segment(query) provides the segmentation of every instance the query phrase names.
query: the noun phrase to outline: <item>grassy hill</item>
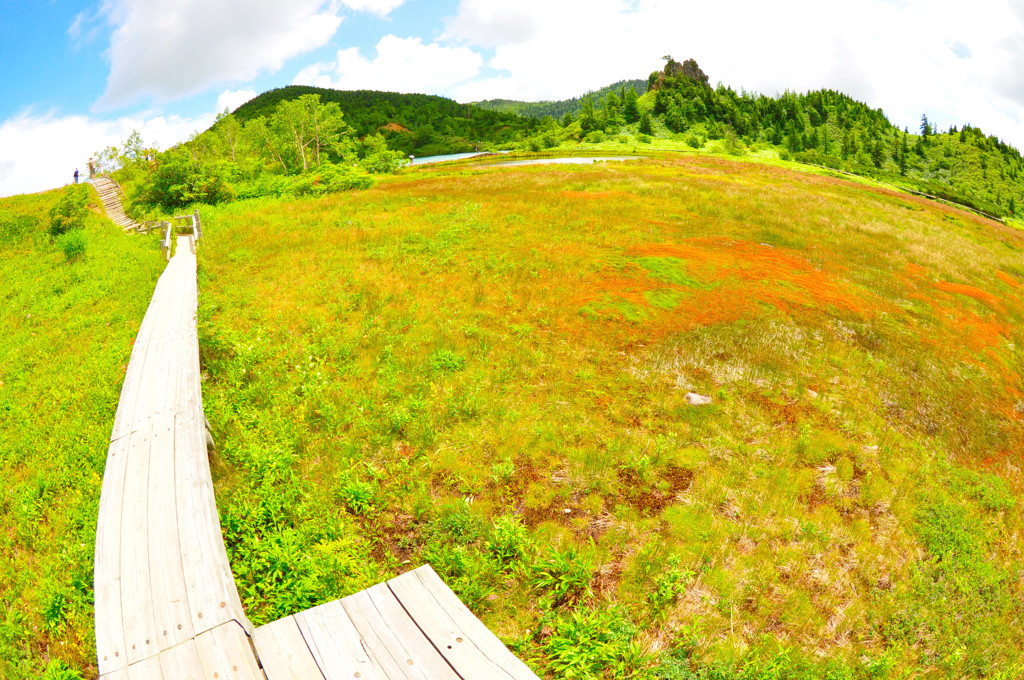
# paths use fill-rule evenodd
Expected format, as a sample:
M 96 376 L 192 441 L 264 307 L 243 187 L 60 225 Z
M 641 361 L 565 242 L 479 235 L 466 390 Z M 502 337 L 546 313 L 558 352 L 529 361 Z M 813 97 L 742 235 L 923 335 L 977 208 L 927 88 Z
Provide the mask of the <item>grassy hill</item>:
M 98 212 L 99 198 L 93 193 L 93 208 L 81 233 L 84 253 L 70 259 L 49 235 L 47 213 L 63 190 L 34 195 L 0 199 L 0 384 L 0 615 L 0 677 L 73 680 L 77 675 L 65 672 L 67 665 L 95 678 L 92 594 L 92 566 L 97 508 L 108 443 L 121 384 L 132 344 L 163 263 L 156 237 L 128 236 Z
M 372 91 L 344 91 L 306 86 L 293 85 L 268 91 L 247 102 L 232 113 L 243 124 L 260 116 L 269 116 L 280 102 L 294 99 L 307 94 L 319 95 L 322 102 L 339 104 L 347 122 L 360 137 L 378 132 L 385 136 L 391 148 L 421 156 L 472 151 L 481 141 L 491 145 L 501 145 L 518 139 L 535 127 L 535 122 L 512 114 L 486 110 L 457 102 L 440 96 Z
M 575 117 L 579 115 L 584 97 L 590 97 L 596 100 L 604 100 L 610 92 L 618 96 L 625 90 L 633 88 L 639 96 L 645 94 L 648 89 L 648 81 L 641 79 L 634 80 L 622 80 L 600 89 L 580 96 L 564 100 L 552 101 L 528 102 L 516 100 L 494 99 L 474 102 L 473 106 L 494 111 L 510 113 L 525 117 L 538 119 L 549 116 L 556 119 L 560 119 L 567 114 Z

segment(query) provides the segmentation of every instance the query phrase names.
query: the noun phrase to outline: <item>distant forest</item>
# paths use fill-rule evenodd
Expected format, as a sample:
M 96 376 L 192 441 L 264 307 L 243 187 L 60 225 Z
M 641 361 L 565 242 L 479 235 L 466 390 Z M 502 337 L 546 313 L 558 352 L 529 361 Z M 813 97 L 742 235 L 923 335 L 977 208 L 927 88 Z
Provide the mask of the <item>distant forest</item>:
M 474 106 L 489 110 L 515 114 L 526 117 L 540 119 L 548 116 L 561 120 L 565 115 L 578 116 L 583 106 L 583 101 L 588 97 L 594 100 L 603 100 L 611 93 L 622 94 L 628 89 L 632 89 L 640 96 L 648 91 L 648 81 L 641 79 L 620 81 L 608 86 L 581 96 L 565 100 L 553 101 L 528 102 L 515 100 L 497 99 L 486 100 L 473 103 Z
M 306 86 L 289 86 L 269 91 L 251 100 L 234 111 L 234 116 L 242 123 L 264 116 L 270 117 L 280 102 L 296 99 L 303 95 L 318 95 L 324 104 L 335 103 L 340 106 L 346 123 L 361 137 L 377 133 L 382 134 L 390 148 L 409 154 L 420 156 L 473 151 L 482 143 L 491 146 L 513 144 L 536 129 L 537 122 L 511 113 L 492 111 L 438 96 L 361 90 L 343 91 Z

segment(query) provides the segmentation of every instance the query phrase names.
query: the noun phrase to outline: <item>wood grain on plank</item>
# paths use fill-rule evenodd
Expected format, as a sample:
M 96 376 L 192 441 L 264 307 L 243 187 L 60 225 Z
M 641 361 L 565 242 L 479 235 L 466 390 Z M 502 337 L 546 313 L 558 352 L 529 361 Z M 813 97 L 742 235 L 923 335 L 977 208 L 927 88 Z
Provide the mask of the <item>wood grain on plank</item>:
M 468 678 L 482 677 L 521 680 L 538 680 L 536 676 L 503 645 L 458 599 L 428 565 L 388 581 L 389 587 L 415 622 L 461 677 Z M 452 600 L 459 605 L 454 607 Z
M 121 518 L 129 439 L 125 437 L 110 444 L 104 474 L 97 523 L 97 533 L 94 562 L 94 597 L 96 617 L 95 628 L 97 655 L 100 674 L 106 674 L 127 665 L 121 607 L 120 556 L 121 546 Z
M 190 639 L 178 645 L 160 653 L 159 658 L 160 666 L 164 676 L 169 680 L 207 680 L 199 656 L 194 640 Z
M 537 680 L 537 676 L 496 637 L 465 605 L 434 571 L 430 566 L 426 565 L 412 572 L 431 593 L 437 602 L 463 631 L 471 636 L 473 643 L 493 662 L 517 680 Z
M 148 479 L 152 426 L 141 428 L 130 436 L 125 482 L 122 514 L 120 518 L 121 528 L 121 556 L 120 565 L 121 599 L 126 651 L 129 664 L 135 663 L 154 654 L 157 650 L 148 549 Z
M 334 601 L 296 614 L 295 618 L 306 642 L 326 680 L 350 680 L 355 677 L 364 680 L 387 680 L 386 676 L 368 654 L 361 641 L 359 635 L 339 601 Z
M 457 680 L 458 675 L 419 628 L 395 596 L 386 583 L 380 583 L 362 592 L 376 609 L 392 634 L 400 640 L 402 646 L 417 668 L 423 673 L 424 677 L 445 680 Z
M 266 676 L 259 667 L 249 638 L 244 629 L 236 622 L 232 621 L 195 636 L 195 644 L 206 678 L 221 680 L 266 680 Z
M 320 670 L 293 616 L 288 616 L 274 622 L 255 628 L 253 642 L 268 680 L 324 680 L 323 674 Z
M 192 638 L 194 634 L 181 555 L 180 536 L 178 528 L 176 487 L 173 482 L 176 456 L 187 454 L 176 450 L 174 416 L 168 416 L 155 421 L 152 434 L 148 500 L 148 537 L 152 592 L 157 638 L 157 648 L 162 651 Z
M 153 656 L 130 665 L 127 670 L 127 680 L 178 680 L 175 678 L 168 677 L 163 674 L 158 656 Z

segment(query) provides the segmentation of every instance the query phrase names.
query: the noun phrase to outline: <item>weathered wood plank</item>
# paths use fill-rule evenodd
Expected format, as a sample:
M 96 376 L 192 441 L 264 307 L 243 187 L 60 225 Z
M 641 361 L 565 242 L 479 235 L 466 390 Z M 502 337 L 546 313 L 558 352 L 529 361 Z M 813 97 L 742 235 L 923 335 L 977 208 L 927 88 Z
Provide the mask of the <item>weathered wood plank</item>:
M 100 680 L 128 680 L 128 674 L 127 667 L 125 667 L 100 674 Z
M 326 680 L 349 680 L 355 677 L 365 680 L 387 680 L 386 676 L 368 654 L 361 643 L 359 635 L 339 601 L 334 601 L 296 614 L 295 619 L 306 642 Z
M 380 583 L 352 597 L 365 597 L 380 615 L 380 622 L 373 622 L 396 638 L 406 654 L 405 663 L 418 669 L 424 678 L 443 680 L 458 680 L 458 676 L 452 667 L 443 658 L 397 599 L 386 583 Z M 359 622 L 353 618 L 356 628 L 362 632 Z M 414 663 L 409 664 L 410 658 Z
M 323 674 L 320 670 L 293 616 L 288 616 L 274 622 L 256 628 L 253 635 L 253 642 L 268 680 L 324 680 Z
M 166 680 L 178 680 L 175 678 L 167 677 L 163 674 L 158 656 L 152 656 L 130 665 L 127 670 L 127 676 L 128 680 Z
M 180 467 L 176 468 L 175 481 L 180 498 L 178 509 L 183 564 L 188 565 L 186 580 L 194 628 L 197 633 L 234 619 L 250 631 L 251 626 L 244 614 L 228 561 L 222 538 L 206 454 L 204 426 L 200 409 L 196 408 L 189 413 L 176 417 L 176 446 L 190 453 L 179 457 Z
M 385 584 L 380 584 L 395 605 L 390 611 L 391 619 L 386 619 L 366 590 L 345 598 L 341 602 L 352 623 L 360 635 L 364 646 L 369 654 L 381 667 L 388 678 L 399 680 L 422 680 L 426 678 L 458 679 L 452 668 L 441 657 L 412 621 Z M 418 660 L 410 649 L 420 652 L 426 657 Z M 378 590 L 378 600 L 383 600 Z
M 157 652 L 148 549 L 148 479 L 152 426 L 141 428 L 130 436 L 121 521 L 121 553 L 120 570 L 122 609 L 126 650 L 129 664 L 133 664 Z
M 388 581 L 389 587 L 415 622 L 459 675 L 465 678 L 503 678 L 517 680 L 538 680 L 536 676 L 516 657 L 465 607 L 428 565 Z
M 123 438 L 111 443 L 104 472 L 98 517 L 94 564 L 95 583 L 94 594 L 96 616 L 95 627 L 97 653 L 99 672 L 104 675 L 127 666 L 121 605 L 120 557 L 121 547 L 121 535 L 120 528 L 129 438 Z
M 207 680 L 194 640 L 190 639 L 178 645 L 160 653 L 159 658 L 160 666 L 164 676 L 169 680 Z
M 248 636 L 238 623 L 232 621 L 197 635 L 195 639 L 195 644 L 206 678 L 221 680 L 266 680 L 266 676 L 259 667 Z
M 176 457 L 174 417 L 158 419 L 152 433 L 148 501 L 148 536 L 152 591 L 158 650 L 165 650 L 192 638 L 194 634 L 181 556 L 178 526 L 176 489 L 173 483 Z

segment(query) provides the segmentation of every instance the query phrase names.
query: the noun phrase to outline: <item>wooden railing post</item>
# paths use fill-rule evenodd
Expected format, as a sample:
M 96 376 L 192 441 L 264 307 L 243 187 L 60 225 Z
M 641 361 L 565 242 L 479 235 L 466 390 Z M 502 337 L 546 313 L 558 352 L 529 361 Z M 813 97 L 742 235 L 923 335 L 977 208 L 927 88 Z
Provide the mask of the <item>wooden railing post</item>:
M 173 224 L 169 222 L 166 225 L 165 235 L 161 245 L 166 260 L 169 261 L 170 257 L 171 240 L 173 229 Z
M 194 212 L 194 228 L 195 240 L 198 242 L 202 237 L 202 230 L 200 217 L 198 208 L 196 208 Z

